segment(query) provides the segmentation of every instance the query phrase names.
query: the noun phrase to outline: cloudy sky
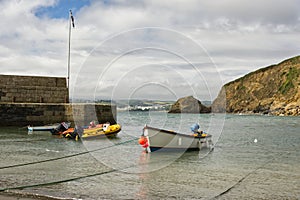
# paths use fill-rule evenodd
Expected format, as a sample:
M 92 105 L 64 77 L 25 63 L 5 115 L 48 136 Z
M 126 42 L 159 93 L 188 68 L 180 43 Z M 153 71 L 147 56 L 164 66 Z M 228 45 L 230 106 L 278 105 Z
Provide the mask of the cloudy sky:
M 183 96 L 192 95 L 201 100 L 213 100 L 224 83 L 231 81 L 259 68 L 275 64 L 283 60 L 300 54 L 300 0 L 266 0 L 262 1 L 228 0 L 213 1 L 205 0 L 111 0 L 41 0 L 37 1 L 27 0 L 0 0 L 0 74 L 52 76 L 67 77 L 69 22 L 69 10 L 72 9 L 76 27 L 71 29 L 71 96 L 78 97 L 121 99 L 119 98 L 146 98 L 166 100 L 174 100 Z

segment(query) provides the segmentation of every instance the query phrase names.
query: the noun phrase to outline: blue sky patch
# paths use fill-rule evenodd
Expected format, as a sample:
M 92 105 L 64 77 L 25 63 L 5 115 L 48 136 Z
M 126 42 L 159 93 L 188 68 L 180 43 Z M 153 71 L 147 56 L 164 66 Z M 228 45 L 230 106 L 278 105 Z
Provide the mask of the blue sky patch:
M 76 11 L 80 10 L 81 7 L 90 5 L 90 1 L 92 0 L 59 0 L 55 5 L 47 7 L 41 7 L 36 10 L 35 14 L 37 17 L 41 17 L 46 16 L 50 18 L 65 18 L 67 19 L 69 15 L 69 10 L 71 9 L 73 13 L 73 16 Z

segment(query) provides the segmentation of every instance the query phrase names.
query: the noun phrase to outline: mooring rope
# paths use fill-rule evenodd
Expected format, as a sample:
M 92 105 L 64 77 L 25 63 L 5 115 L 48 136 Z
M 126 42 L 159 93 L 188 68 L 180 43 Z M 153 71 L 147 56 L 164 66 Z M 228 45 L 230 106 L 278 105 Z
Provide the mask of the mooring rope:
M 5 192 L 5 191 L 22 189 L 29 188 L 45 186 L 53 185 L 82 179 L 90 177 L 102 175 L 118 171 L 119 170 L 124 170 L 135 166 L 142 165 L 140 164 L 133 164 L 135 165 L 128 166 L 121 169 L 111 169 L 107 171 L 94 173 L 95 174 L 90 174 L 82 176 L 66 179 L 62 180 L 58 180 L 50 182 L 35 184 L 19 186 L 3 188 L 0 188 L 0 192 Z M 129 140 L 112 145 L 89 151 L 81 152 L 79 153 L 66 156 L 55 158 L 39 161 L 26 163 L 13 165 L 8 166 L 0 167 L 0 169 L 10 168 L 23 166 L 41 163 L 53 161 L 68 158 L 86 154 L 89 153 L 98 151 L 113 147 L 134 141 L 138 138 L 134 137 L 134 139 Z M 206 155 L 211 153 L 213 149 L 210 149 L 210 150 Z M 155 162 L 161 162 L 161 160 L 157 161 Z M 166 159 L 169 160 L 174 160 L 172 159 Z M 149 163 L 144 163 L 147 164 Z
M 224 191 L 215 196 L 209 199 L 216 199 L 231 191 L 234 188 L 244 181 L 245 179 L 260 169 L 261 169 L 271 162 L 272 161 L 279 157 L 277 156 L 272 156 L 272 158 L 271 158 L 261 165 L 253 170 L 254 171 L 251 171 L 240 179 L 234 184 Z M 287 152 L 287 154 L 290 154 L 290 152 Z M 278 156 L 280 156 L 284 153 L 282 153 Z
M 134 139 L 129 140 L 112 145 L 100 148 L 88 151 L 86 151 L 78 153 L 65 156 L 55 158 L 47 159 L 44 160 L 31 162 L 18 164 L 13 165 L 5 166 L 0 167 L 0 170 L 3 169 L 18 167 L 29 165 L 37 164 L 47 162 L 63 159 L 64 159 L 81 155 L 87 154 L 89 153 L 98 151 L 110 148 L 116 146 L 128 143 L 136 140 L 138 138 L 134 138 Z
M 52 185 L 69 182 L 91 177 L 107 174 L 115 172 L 124 170 L 129 168 L 138 166 L 145 165 L 149 164 L 150 163 L 146 163 L 142 164 L 138 163 L 139 164 L 133 164 L 129 166 L 125 167 L 121 169 L 111 169 L 107 171 L 94 173 L 95 174 L 90 174 L 82 176 L 72 178 L 61 180 L 49 182 L 36 184 L 19 186 L 3 188 L 0 188 L 0 192 L 5 192 L 11 190 L 23 189 L 28 188 L 46 186 Z M 151 162 L 151 164 L 161 162 L 161 160 L 159 160 L 155 162 Z M 167 159 L 163 161 L 170 161 L 174 159 L 172 159 Z
M 49 182 L 37 184 L 18 186 L 14 187 L 0 188 L 0 192 L 3 192 L 11 190 L 30 188 L 34 187 L 47 186 L 62 183 L 78 180 L 91 177 L 96 176 L 102 175 L 118 171 L 118 169 L 112 169 L 103 172 L 99 172 L 92 174 L 61 180 Z M 102 150 L 116 146 L 131 142 L 136 140 L 138 138 L 133 138 L 135 139 L 129 140 L 112 145 L 89 151 L 81 152 L 79 153 L 66 156 L 55 158 L 39 161 L 26 163 L 0 167 L 0 169 L 10 168 L 23 166 L 53 161 L 68 158 L 86 154 L 92 152 L 94 152 Z M 216 199 L 231 191 L 232 189 L 236 187 L 240 184 L 248 177 L 260 169 L 264 167 L 272 161 L 278 156 L 272 156 L 272 158 L 271 158 L 261 165 L 248 173 L 231 186 L 224 191 L 210 198 L 211 199 Z M 204 157 L 211 153 L 213 151 L 213 147 L 212 149 L 211 148 L 204 156 Z M 119 169 L 120 170 L 124 170 L 131 167 L 135 167 L 133 166 L 135 165 Z M 215 147 L 217 143 L 217 141 L 214 146 Z M 286 153 L 290 154 L 290 151 Z M 282 152 L 279 156 L 283 154 Z M 156 162 L 160 162 L 162 161 L 158 161 Z
M 0 188 L 0 192 L 5 192 L 5 191 L 21 189 L 30 188 L 34 187 L 47 186 L 62 183 L 78 180 L 85 178 L 101 175 L 111 173 L 117 171 L 116 169 L 112 169 L 104 172 L 100 172 L 83 176 L 67 179 L 55 181 L 43 183 L 37 184 L 28 185 L 18 186 L 14 187 Z
M 95 176 L 103 175 L 121 170 L 124 170 L 136 166 L 149 164 L 150 163 L 139 164 L 141 163 L 137 164 L 134 164 L 130 166 L 125 167 L 121 169 L 111 169 L 107 171 L 94 173 L 95 174 L 90 174 L 83 176 L 76 177 L 67 179 L 54 181 L 50 182 L 36 184 L 19 186 L 3 188 L 0 188 L 0 192 L 5 192 L 5 191 L 21 189 L 37 187 L 53 185 L 78 180 Z M 2 167 L 0 169 L 2 169 L 16 167 L 34 164 L 62 159 L 76 156 L 86 154 L 88 153 L 106 149 L 109 148 L 119 145 L 131 142 L 136 140 L 135 136 L 134 139 L 122 142 L 109 146 L 89 151 L 82 152 L 75 154 L 74 154 L 67 156 L 56 158 L 40 161 L 28 163 L 26 163 L 14 165 Z M 159 162 L 162 160 L 158 160 L 160 161 L 152 162 L 151 164 Z M 168 159 L 164 161 L 172 160 L 174 159 Z

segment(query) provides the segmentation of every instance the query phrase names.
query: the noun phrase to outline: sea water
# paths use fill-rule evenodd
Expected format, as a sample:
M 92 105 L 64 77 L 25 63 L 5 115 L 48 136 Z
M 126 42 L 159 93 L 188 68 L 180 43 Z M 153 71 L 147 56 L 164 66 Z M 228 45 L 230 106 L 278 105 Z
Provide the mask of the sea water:
M 122 125 L 122 130 L 115 139 L 97 139 L 81 141 L 70 140 L 54 136 L 47 132 L 35 132 L 28 134 L 26 128 L 14 127 L 0 129 L 0 189 L 14 193 L 31 194 L 64 199 L 189 199 L 300 199 L 300 117 L 255 116 L 223 114 L 168 114 L 164 112 L 149 112 L 119 112 L 117 121 Z M 213 135 L 214 149 L 189 152 L 161 152 L 145 153 L 137 141 L 145 124 L 155 127 L 190 134 L 190 126 L 195 123 L 199 123 L 201 130 Z

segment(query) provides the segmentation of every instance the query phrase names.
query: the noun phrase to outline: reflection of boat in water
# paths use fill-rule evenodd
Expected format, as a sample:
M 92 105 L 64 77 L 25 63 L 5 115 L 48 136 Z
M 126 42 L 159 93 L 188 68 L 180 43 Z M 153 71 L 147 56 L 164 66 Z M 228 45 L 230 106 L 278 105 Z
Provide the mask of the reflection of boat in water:
M 30 126 L 30 125 L 27 127 L 29 132 L 38 131 L 49 131 L 51 132 L 61 126 L 67 127 L 66 128 L 67 130 L 69 126 L 70 128 L 71 123 L 69 122 L 61 122 L 63 123 L 58 123 L 49 125 L 39 126 Z
M 211 135 L 203 133 L 201 134 L 193 134 L 191 135 L 179 133 L 172 131 L 166 130 L 150 127 L 146 125 L 143 130 L 143 133 L 140 139 L 139 143 L 150 152 L 156 151 L 160 149 L 163 150 L 201 150 L 202 147 L 211 148 L 212 144 Z
M 74 129 L 75 128 L 70 128 L 64 132 L 63 131 L 63 135 L 65 138 L 69 138 L 77 140 L 79 135 L 81 138 L 85 138 L 104 137 L 114 137 L 121 131 L 121 127 L 119 124 L 115 124 L 111 125 L 108 123 L 104 124 L 99 124 L 94 127 L 91 127 L 83 129 L 84 128 L 79 127 Z

